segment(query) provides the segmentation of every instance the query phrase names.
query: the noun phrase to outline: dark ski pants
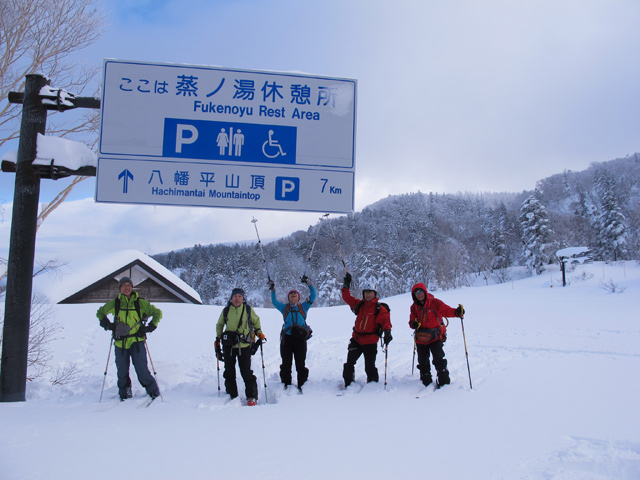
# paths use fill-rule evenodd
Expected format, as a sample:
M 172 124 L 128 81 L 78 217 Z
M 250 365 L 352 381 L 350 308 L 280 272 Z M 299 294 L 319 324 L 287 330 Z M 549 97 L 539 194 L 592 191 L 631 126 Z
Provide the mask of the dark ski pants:
M 295 358 L 295 363 L 297 375 L 297 386 L 300 388 L 307 380 L 309 372 L 305 365 L 307 350 L 307 341 L 302 339 L 297 339 L 287 334 L 281 334 L 280 352 L 282 360 L 280 368 L 280 377 L 285 386 L 291 385 L 292 381 L 292 362 Z
M 251 368 L 251 347 L 246 347 L 241 349 L 228 347 L 223 347 L 224 363 L 225 363 L 223 376 L 225 380 L 225 391 L 233 398 L 238 397 L 238 389 L 236 379 L 236 358 L 245 386 L 245 394 L 247 399 L 252 398 L 258 400 L 258 395 L 257 380 Z
M 140 383 L 145 389 L 148 395 L 155 397 L 159 395 L 159 389 L 157 383 L 149 370 L 147 363 L 147 355 L 145 343 L 141 341 L 132 344 L 129 350 L 115 346 L 115 360 L 117 371 L 119 395 L 121 399 L 129 398 L 131 390 L 131 380 L 129 374 L 130 363 L 132 362 L 138 379 Z
M 362 345 L 352 338 L 348 346 L 348 351 L 347 360 L 343 368 L 343 376 L 345 383 L 345 387 L 349 386 L 355 379 L 355 365 L 360 356 L 364 354 L 365 370 L 367 377 L 367 382 L 378 381 L 379 379 L 378 371 L 375 365 L 377 353 L 377 343 Z
M 449 373 L 447 369 L 447 362 L 443 348 L 443 340 L 439 340 L 426 345 L 416 344 L 416 348 L 418 356 L 418 367 L 423 384 L 427 385 L 431 383 L 432 381 L 431 371 L 429 361 L 431 353 L 433 358 L 432 362 L 437 372 L 438 383 L 442 385 L 450 383 Z

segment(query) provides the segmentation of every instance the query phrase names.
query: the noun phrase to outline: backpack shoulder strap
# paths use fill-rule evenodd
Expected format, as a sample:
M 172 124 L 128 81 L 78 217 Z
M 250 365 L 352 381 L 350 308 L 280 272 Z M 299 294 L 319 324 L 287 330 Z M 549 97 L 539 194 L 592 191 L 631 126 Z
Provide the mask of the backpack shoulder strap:
M 140 321 L 142 321 L 141 311 L 140 304 L 140 297 L 139 297 L 135 299 L 134 303 L 134 307 Z M 121 304 L 119 296 L 115 298 L 115 321 L 118 321 L 118 315 L 120 310 Z
M 299 311 L 305 320 L 306 322 L 306 314 L 303 308 L 301 303 L 299 302 L 297 305 Z M 290 311 L 291 310 L 290 305 L 291 304 L 287 304 L 283 313 L 283 317 L 286 318 Z
M 254 327 L 252 322 L 251 321 L 251 316 L 252 310 L 250 306 L 251 305 L 245 304 L 246 308 L 247 316 L 247 322 L 250 332 L 250 334 L 253 334 L 254 330 Z
M 362 301 L 352 309 L 353 313 L 357 315 L 361 307 L 364 305 L 365 301 L 364 300 L 360 300 Z
M 134 307 L 138 316 L 139 321 L 142 322 L 143 319 L 142 318 L 140 304 L 140 297 L 138 297 L 134 302 Z
M 251 314 L 251 308 L 248 304 L 244 303 L 243 306 L 243 313 L 241 313 L 241 317 L 238 326 L 238 330 L 242 323 L 242 318 L 245 308 L 247 315 L 247 322 L 251 331 L 253 331 L 253 325 L 250 320 Z M 231 305 L 229 303 L 223 310 L 224 327 L 226 327 L 228 319 L 228 313 Z
M 383 307 L 387 310 L 388 313 L 390 313 L 390 308 L 387 303 L 381 302 L 377 302 L 376 307 L 376 315 L 380 312 L 380 308 Z

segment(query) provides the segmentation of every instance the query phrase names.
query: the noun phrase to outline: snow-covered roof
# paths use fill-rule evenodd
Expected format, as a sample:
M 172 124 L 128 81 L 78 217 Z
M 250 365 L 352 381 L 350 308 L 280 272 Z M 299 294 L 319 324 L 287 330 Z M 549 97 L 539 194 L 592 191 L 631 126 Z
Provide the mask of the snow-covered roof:
M 124 250 L 113 253 L 80 259 L 65 265 L 56 272 L 50 272 L 39 275 L 34 278 L 33 286 L 34 292 L 45 296 L 53 303 L 59 303 L 103 280 L 110 277 L 116 280 L 124 276 L 130 276 L 135 287 L 149 277 L 186 303 L 202 303 L 200 296 L 195 290 L 166 268 L 148 256 L 136 250 Z M 124 267 L 130 268 L 123 274 Z
M 589 253 L 589 247 L 569 247 L 556 251 L 556 255 L 558 258 L 563 257 L 567 258 L 581 256 Z
M 557 258 L 562 259 L 571 259 L 572 263 L 582 263 L 591 261 L 591 253 L 588 247 L 569 247 L 557 251 L 556 254 Z

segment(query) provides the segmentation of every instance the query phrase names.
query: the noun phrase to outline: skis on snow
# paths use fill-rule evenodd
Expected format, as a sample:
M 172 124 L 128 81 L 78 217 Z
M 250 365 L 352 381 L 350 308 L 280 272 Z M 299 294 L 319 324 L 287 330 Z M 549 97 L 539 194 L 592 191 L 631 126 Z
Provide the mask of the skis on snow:
M 424 398 L 425 397 L 430 395 L 436 391 L 437 390 L 441 388 L 441 384 L 440 386 L 437 382 L 432 382 L 431 384 L 425 387 L 416 395 L 416 399 Z

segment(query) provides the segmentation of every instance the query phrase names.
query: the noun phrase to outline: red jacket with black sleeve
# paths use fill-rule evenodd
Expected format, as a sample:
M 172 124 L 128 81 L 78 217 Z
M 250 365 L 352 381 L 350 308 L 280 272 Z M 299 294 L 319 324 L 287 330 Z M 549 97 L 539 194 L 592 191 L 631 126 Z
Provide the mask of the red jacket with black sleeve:
M 377 343 L 379 337 L 377 333 L 381 328 L 382 331 L 391 330 L 392 326 L 390 319 L 390 313 L 384 306 L 380 305 L 378 315 L 375 314 L 377 304 L 379 299 L 377 297 L 370 301 L 365 301 L 358 310 L 352 336 L 361 345 L 373 344 Z M 352 296 L 349 289 L 342 288 L 342 299 L 350 306 L 352 310 L 359 306 L 363 301 Z
M 420 325 L 419 329 L 436 329 L 440 328 L 442 318 L 445 317 L 449 318 L 456 317 L 455 309 L 447 305 L 443 302 L 427 292 L 426 286 L 422 283 L 417 283 L 412 288 L 412 297 L 414 302 L 411 306 L 409 324 L 411 328 L 415 328 L 411 325 L 416 320 Z M 426 298 L 423 305 L 419 304 L 413 292 L 421 288 L 426 294 Z M 421 341 L 416 339 L 416 343 L 421 344 L 429 344 Z

